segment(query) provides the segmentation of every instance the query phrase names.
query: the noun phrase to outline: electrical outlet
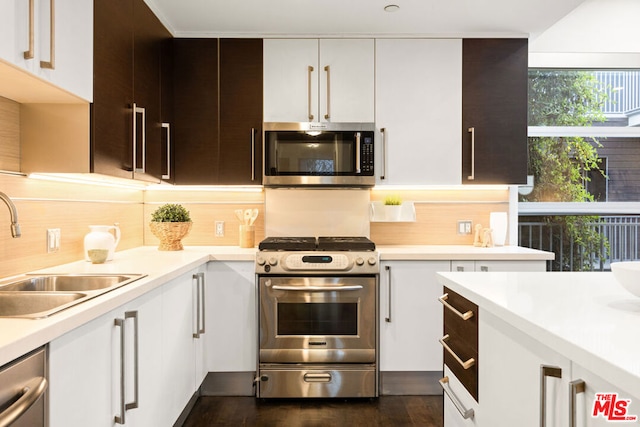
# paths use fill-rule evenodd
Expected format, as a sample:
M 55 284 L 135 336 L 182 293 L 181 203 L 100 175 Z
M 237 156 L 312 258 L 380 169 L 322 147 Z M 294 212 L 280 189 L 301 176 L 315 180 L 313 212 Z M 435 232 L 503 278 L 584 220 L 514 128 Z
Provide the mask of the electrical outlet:
M 215 221 L 215 236 L 218 237 L 224 237 L 224 221 Z
M 460 235 L 467 235 L 472 234 L 472 221 L 470 220 L 459 220 L 458 222 L 458 226 L 457 233 Z
M 47 229 L 47 253 L 58 252 L 60 247 L 61 232 L 60 228 L 54 228 L 52 229 Z

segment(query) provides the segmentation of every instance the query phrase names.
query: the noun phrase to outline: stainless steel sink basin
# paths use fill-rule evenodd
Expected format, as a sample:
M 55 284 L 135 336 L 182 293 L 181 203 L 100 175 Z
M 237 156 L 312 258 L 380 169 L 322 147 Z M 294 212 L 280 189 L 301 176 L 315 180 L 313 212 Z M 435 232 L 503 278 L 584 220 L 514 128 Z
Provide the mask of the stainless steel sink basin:
M 100 274 L 41 274 L 37 275 L 24 275 L 5 280 L 0 282 L 0 317 L 43 318 L 133 282 L 145 276 L 140 274 L 122 274 L 118 275 Z
M 81 299 L 88 295 L 82 293 L 52 292 L 31 293 L 13 292 L 0 292 L 0 316 L 5 317 L 28 317 L 39 318 L 48 316 L 53 312 L 57 312 L 75 304 Z
M 6 285 L 0 285 L 0 291 L 35 291 L 64 292 L 77 292 L 101 290 L 119 285 L 123 282 L 130 280 L 132 276 L 118 275 L 93 275 L 89 276 L 85 275 L 39 275 L 37 276 L 28 277 Z

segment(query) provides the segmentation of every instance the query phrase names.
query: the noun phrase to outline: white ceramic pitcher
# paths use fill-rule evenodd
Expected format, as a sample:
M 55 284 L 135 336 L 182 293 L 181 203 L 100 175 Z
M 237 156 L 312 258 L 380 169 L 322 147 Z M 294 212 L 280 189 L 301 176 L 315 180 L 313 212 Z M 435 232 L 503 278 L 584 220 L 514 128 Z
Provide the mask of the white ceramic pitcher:
M 120 240 L 121 235 L 119 225 L 90 225 L 89 227 L 91 231 L 85 235 L 84 244 L 85 260 L 90 261 L 87 250 L 94 249 L 108 249 L 109 251 L 107 261 L 112 260 L 114 255 L 115 250 Z

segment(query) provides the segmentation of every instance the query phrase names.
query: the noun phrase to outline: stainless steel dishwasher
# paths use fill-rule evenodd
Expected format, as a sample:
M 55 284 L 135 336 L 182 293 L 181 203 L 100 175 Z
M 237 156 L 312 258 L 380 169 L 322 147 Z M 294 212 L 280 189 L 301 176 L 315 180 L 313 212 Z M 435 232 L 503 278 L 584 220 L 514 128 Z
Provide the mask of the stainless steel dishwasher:
M 46 347 L 41 347 L 5 365 L 0 368 L 0 427 L 48 427 L 47 406 L 47 356 Z

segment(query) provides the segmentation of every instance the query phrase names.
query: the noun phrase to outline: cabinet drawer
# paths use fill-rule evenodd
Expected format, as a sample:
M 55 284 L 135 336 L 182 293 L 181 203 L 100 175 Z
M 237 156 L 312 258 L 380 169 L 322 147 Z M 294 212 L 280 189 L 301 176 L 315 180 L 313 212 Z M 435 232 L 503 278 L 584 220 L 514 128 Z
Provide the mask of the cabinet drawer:
M 478 401 L 478 309 L 477 305 L 444 286 L 444 294 L 441 300 L 444 306 L 444 330 L 441 342 L 443 346 L 444 364 L 451 369 L 459 380 L 473 397 Z

